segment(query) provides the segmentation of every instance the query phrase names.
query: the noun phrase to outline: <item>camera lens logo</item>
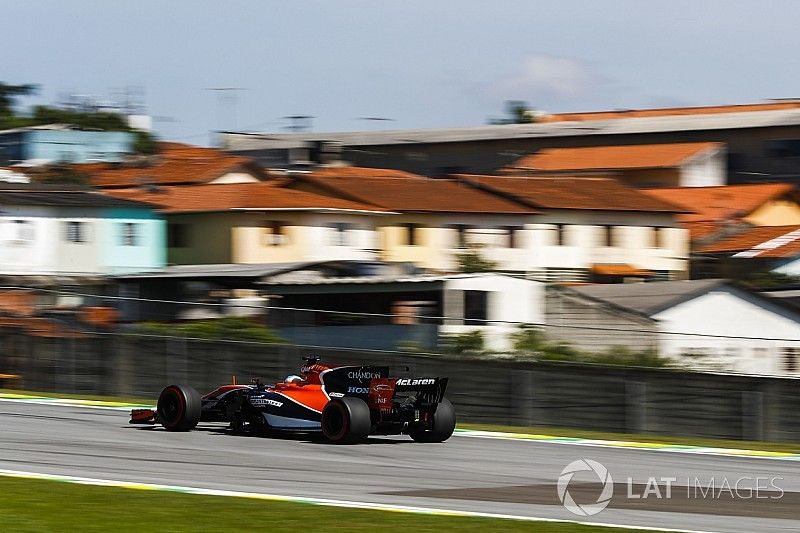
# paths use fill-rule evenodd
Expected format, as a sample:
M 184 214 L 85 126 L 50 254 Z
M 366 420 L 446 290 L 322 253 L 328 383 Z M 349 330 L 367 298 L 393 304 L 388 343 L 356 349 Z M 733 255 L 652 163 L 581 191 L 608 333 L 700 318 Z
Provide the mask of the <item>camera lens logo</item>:
M 613 480 L 606 467 L 596 461 L 589 459 L 580 459 L 570 463 L 562 470 L 557 483 L 557 492 L 562 505 L 573 514 L 580 516 L 589 516 L 596 515 L 608 506 L 613 494 Z M 597 476 L 603 486 L 601 493 L 595 503 L 585 504 L 579 504 L 574 501 L 568 490 L 569 483 L 577 472 L 592 472 Z

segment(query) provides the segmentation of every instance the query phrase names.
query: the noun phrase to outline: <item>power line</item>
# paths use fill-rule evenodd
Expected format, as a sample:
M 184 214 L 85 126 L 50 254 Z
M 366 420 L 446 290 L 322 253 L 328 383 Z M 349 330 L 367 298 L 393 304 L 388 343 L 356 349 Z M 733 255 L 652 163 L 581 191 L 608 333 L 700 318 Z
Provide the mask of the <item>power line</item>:
M 102 300 L 111 300 L 130 301 L 179 305 L 191 305 L 205 307 L 220 307 L 278 311 L 286 311 L 308 313 L 315 313 L 346 316 L 356 316 L 368 318 L 389 318 L 416 319 L 426 321 L 450 321 L 479 323 L 484 325 L 503 324 L 525 327 L 549 329 L 562 329 L 620 333 L 636 333 L 717 339 L 768 341 L 800 343 L 800 338 L 760 337 L 710 334 L 689 332 L 663 331 L 650 329 L 622 328 L 599 326 L 556 324 L 550 324 L 542 322 L 530 322 L 490 319 L 476 319 L 461 317 L 359 312 L 265 305 L 258 305 L 234 303 L 200 302 L 101 295 L 24 286 L 0 286 L 0 290 L 18 290 L 22 289 L 69 296 L 92 298 Z

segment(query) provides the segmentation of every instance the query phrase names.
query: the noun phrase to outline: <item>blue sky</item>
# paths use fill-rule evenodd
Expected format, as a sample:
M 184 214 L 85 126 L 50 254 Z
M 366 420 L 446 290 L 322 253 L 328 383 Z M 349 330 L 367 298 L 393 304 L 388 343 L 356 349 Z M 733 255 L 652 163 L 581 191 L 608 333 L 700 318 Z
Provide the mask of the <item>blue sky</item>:
M 125 85 L 144 86 L 149 114 L 161 118 L 154 124 L 161 137 L 199 144 L 208 143 L 210 129 L 285 131 L 287 114 L 314 115 L 314 131 L 483 125 L 489 117 L 501 115 L 505 99 L 522 99 L 545 111 L 565 111 L 754 102 L 776 97 L 800 97 L 800 33 L 796 28 L 800 3 L 790 0 L 759 2 L 738 0 L 606 1 L 405 1 L 356 0 L 324 1 L 150 0 L 103 2 L 99 0 L 4 1 L 0 80 L 13 83 L 38 83 L 44 88 L 39 97 L 25 100 L 26 104 L 50 102 L 65 92 L 105 96 Z M 212 87 L 241 87 L 234 102 L 205 89 Z M 358 117 L 391 117 L 391 122 L 366 122 Z

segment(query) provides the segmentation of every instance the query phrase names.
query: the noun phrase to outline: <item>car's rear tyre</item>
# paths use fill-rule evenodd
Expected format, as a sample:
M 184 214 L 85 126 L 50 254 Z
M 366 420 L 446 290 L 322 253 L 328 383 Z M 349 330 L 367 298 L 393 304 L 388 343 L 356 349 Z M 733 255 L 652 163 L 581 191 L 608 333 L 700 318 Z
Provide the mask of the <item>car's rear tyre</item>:
M 412 426 L 409 430 L 409 434 L 413 440 L 417 442 L 432 443 L 442 442 L 450 438 L 454 431 L 456 423 L 456 416 L 454 408 L 450 401 L 446 399 L 442 399 L 433 415 L 433 419 L 429 429 L 419 425 Z
M 201 412 L 201 396 L 195 389 L 182 385 L 170 385 L 162 390 L 157 405 L 157 418 L 164 428 L 170 431 L 187 431 L 193 429 L 200 420 Z
M 323 433 L 331 442 L 339 444 L 351 444 L 364 441 L 367 437 L 371 428 L 371 417 L 369 407 L 362 399 L 354 397 L 335 398 L 327 403 L 322 412 L 321 424 Z

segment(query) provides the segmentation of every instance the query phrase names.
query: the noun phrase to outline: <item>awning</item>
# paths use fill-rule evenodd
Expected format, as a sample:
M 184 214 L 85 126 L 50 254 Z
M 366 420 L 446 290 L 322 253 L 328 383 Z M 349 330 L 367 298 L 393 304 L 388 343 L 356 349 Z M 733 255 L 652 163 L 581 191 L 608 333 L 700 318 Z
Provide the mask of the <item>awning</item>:
M 597 275 L 618 276 L 641 277 L 649 277 L 654 274 L 649 270 L 636 268 L 628 264 L 594 264 L 591 268 L 591 272 Z

